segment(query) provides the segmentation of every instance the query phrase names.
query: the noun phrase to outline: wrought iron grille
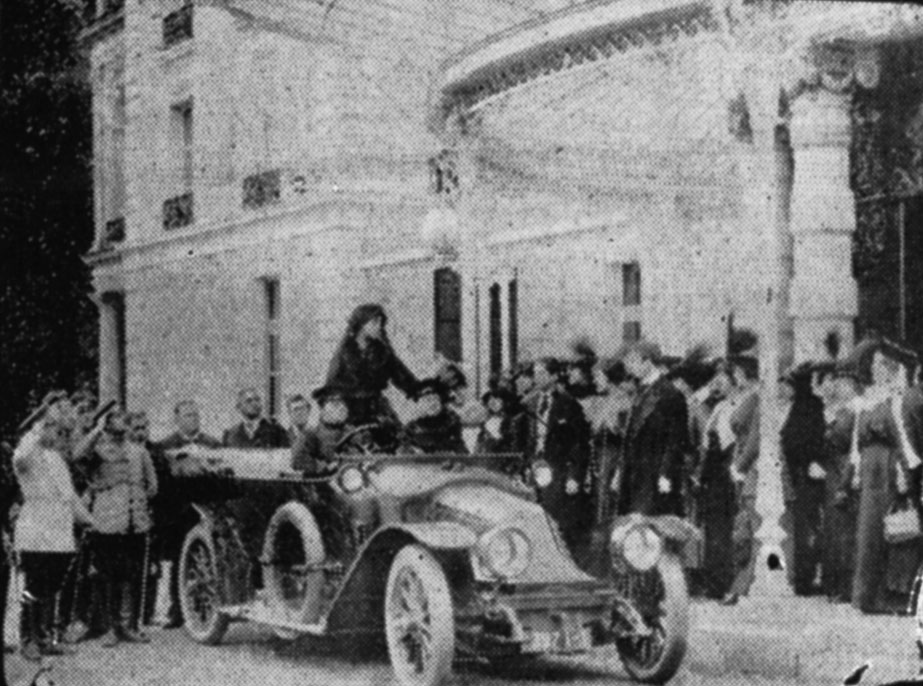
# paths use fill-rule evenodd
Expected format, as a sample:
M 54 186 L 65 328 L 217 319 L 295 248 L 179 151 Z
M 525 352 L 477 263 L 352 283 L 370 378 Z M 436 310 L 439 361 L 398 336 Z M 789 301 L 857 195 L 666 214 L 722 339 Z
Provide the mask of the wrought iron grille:
M 243 206 L 248 209 L 255 209 L 280 200 L 281 194 L 281 171 L 276 169 L 247 176 L 243 180 Z
M 193 193 L 188 193 L 166 200 L 163 205 L 163 226 L 165 230 L 170 230 L 180 228 L 192 224 L 194 220 L 193 201 Z
M 124 240 L 125 236 L 125 220 L 122 216 L 108 221 L 105 223 L 104 241 L 107 244 L 118 243 Z

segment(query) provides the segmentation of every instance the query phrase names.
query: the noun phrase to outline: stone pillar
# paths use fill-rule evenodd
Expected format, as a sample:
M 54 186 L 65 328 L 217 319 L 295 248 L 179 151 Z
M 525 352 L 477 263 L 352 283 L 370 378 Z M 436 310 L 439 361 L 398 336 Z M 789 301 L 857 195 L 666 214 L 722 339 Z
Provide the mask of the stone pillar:
M 853 320 L 857 313 L 857 286 L 851 271 L 852 234 L 855 229 L 855 202 L 849 183 L 849 147 L 851 139 L 850 93 L 818 86 L 803 93 L 793 102 L 790 127 L 795 166 L 792 196 L 791 229 L 794 240 L 794 276 L 791 286 L 791 311 L 794 321 L 794 341 L 796 362 L 823 356 L 822 341 L 830 331 L 837 330 L 846 347 L 852 344 Z

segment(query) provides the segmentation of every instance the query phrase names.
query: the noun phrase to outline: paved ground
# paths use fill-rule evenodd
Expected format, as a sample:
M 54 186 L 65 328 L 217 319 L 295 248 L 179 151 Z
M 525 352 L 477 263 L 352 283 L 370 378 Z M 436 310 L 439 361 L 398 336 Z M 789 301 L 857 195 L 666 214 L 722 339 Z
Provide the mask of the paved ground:
M 743 603 L 731 609 L 704 603 L 694 603 L 690 655 L 685 668 L 673 682 L 677 686 L 759 684 L 836 684 L 855 666 L 871 658 L 873 669 L 863 683 L 874 684 L 882 680 L 911 676 L 916 668 L 912 620 L 889 617 L 861 617 L 848 607 L 830 605 L 820 600 L 800 600 L 784 609 Z M 57 660 L 52 673 L 57 686 L 114 686 L 160 684 L 196 685 L 257 684 L 261 686 L 376 686 L 393 683 L 384 655 L 366 649 L 361 657 L 350 652 L 349 646 L 319 645 L 315 643 L 281 644 L 268 632 L 253 626 L 234 626 L 222 646 L 208 647 L 193 644 L 182 631 L 151 630 L 153 642 L 146 646 L 124 646 L 106 651 L 93 641 L 81 645 L 78 655 Z M 583 685 L 630 683 L 613 653 L 592 658 L 544 660 L 529 668 L 511 667 L 503 671 L 460 665 L 453 677 L 452 685 L 474 686 L 578 684 Z M 736 634 L 750 633 L 755 651 L 768 650 L 773 636 L 786 636 L 792 645 L 804 644 L 800 657 L 800 678 L 769 678 L 743 674 L 717 660 L 711 652 L 714 627 L 733 627 Z M 8 657 L 8 672 L 13 685 L 25 684 L 34 667 L 16 656 Z

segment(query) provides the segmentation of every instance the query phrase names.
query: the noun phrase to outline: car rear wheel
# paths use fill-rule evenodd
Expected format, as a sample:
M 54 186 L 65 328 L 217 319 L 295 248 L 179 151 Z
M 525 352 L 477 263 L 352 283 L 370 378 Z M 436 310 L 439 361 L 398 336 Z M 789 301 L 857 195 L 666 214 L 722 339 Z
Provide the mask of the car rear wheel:
M 664 554 L 654 569 L 645 573 L 626 574 L 620 581 L 626 584 L 625 595 L 639 610 L 652 631 L 650 636 L 620 638 L 616 643 L 623 665 L 634 680 L 645 683 L 662 684 L 672 678 L 678 669 L 686 652 L 688 631 L 688 596 L 682 564 L 679 558 L 672 554 Z
M 263 549 L 264 575 L 267 599 L 275 614 L 286 622 L 294 624 L 310 624 L 316 622 L 319 616 L 324 582 L 324 572 L 311 568 L 325 561 L 326 555 L 320 532 L 314 517 L 305 505 L 293 501 L 284 504 L 277 509 L 268 523 Z M 272 629 L 278 637 L 284 640 L 294 640 L 299 634 L 295 631 L 277 626 Z
M 191 529 L 185 538 L 179 562 L 179 599 L 184 621 L 184 628 L 195 641 L 205 644 L 216 644 L 221 641 L 229 625 L 229 617 L 219 612 L 220 597 L 216 550 L 210 528 L 200 523 Z
M 455 650 L 454 617 L 450 589 L 443 569 L 429 551 L 419 545 L 411 544 L 401 549 L 393 560 L 388 576 L 385 598 L 385 631 L 390 661 L 401 686 L 436 686 L 450 674 Z

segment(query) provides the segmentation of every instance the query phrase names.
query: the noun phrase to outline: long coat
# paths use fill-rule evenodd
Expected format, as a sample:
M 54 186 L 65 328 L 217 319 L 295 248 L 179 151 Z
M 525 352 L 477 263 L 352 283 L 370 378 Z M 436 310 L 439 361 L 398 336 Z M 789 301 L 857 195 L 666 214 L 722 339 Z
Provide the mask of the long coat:
M 856 502 L 849 488 L 850 445 L 854 416 L 853 410 L 847 406 L 841 408 L 828 420 L 825 436 L 825 459 L 822 465 L 826 472 L 824 505 L 822 585 L 827 596 L 838 601 L 850 599 L 856 540 Z
M 816 396 L 802 391 L 795 399 L 781 431 L 781 448 L 794 497 L 791 504 L 793 536 L 793 579 L 796 594 L 811 593 L 821 553 L 821 528 L 824 497 L 824 480 L 810 477 L 810 466 L 814 463 L 821 466 L 824 461 L 824 436 L 826 428 L 822 401 Z
M 535 394 L 526 401 L 525 408 L 528 424 L 526 435 L 526 453 L 530 460 L 545 459 L 552 469 L 552 482 L 540 494 L 542 504 L 559 526 L 566 542 L 573 549 L 587 532 L 592 513 L 587 505 L 586 495 L 581 491 L 572 495 L 566 494 L 566 483 L 572 479 L 582 488 L 588 465 L 590 432 L 581 404 L 565 391 L 555 389 L 550 394 L 546 421 L 546 434 L 542 442 L 539 426 L 542 421 L 539 413 L 545 393 Z
M 661 377 L 642 390 L 633 404 L 625 437 L 624 467 L 619 500 L 619 512 L 651 515 L 683 513 L 684 462 L 688 440 L 688 417 L 685 397 L 668 379 Z M 671 485 L 670 493 L 664 494 L 659 493 L 658 483 L 661 477 L 668 479 Z

